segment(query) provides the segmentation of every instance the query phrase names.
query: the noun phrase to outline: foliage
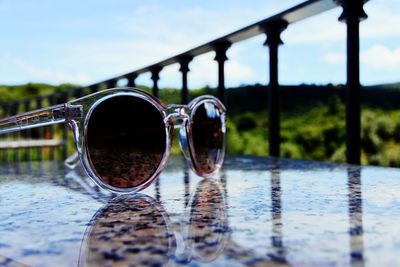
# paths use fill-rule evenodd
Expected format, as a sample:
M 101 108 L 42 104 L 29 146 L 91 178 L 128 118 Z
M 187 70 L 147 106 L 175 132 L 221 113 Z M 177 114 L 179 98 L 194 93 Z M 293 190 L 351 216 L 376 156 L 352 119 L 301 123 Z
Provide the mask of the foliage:
M 21 85 L 11 85 L 13 86 L 5 85 L 0 85 L 0 101 L 3 102 L 14 100 L 29 99 L 35 97 L 39 95 L 49 95 L 55 92 L 66 91 L 77 87 L 76 85 L 70 84 L 62 84 L 58 86 L 54 86 L 46 84 L 34 83 L 29 83 Z
M 309 86 L 303 85 L 298 87 L 292 86 L 286 86 L 281 89 L 281 156 L 293 158 L 345 162 L 345 115 L 343 87 L 330 85 L 326 86 Z M 392 87 L 388 89 L 373 87 L 363 89 L 362 102 L 361 131 L 362 163 L 387 166 L 400 166 L 400 100 L 400 90 Z M 227 125 L 227 153 L 237 155 L 268 155 L 268 101 L 267 88 L 262 86 L 246 86 L 246 87 L 227 89 L 228 120 Z M 0 86 L 0 102 L 5 102 L 32 98 L 38 95 L 47 95 L 54 92 L 71 90 L 77 86 L 68 84 L 57 86 L 41 84 L 27 84 L 19 86 Z M 180 90 L 172 88 L 165 88 L 160 90 L 160 98 L 165 103 L 180 103 Z M 203 94 L 215 94 L 215 90 L 208 87 L 190 91 L 190 99 Z M 174 139 L 172 153 L 180 153 L 178 138 Z M 149 87 L 141 86 L 140 88 L 146 91 L 151 92 Z M 175 137 L 179 133 L 175 131 Z

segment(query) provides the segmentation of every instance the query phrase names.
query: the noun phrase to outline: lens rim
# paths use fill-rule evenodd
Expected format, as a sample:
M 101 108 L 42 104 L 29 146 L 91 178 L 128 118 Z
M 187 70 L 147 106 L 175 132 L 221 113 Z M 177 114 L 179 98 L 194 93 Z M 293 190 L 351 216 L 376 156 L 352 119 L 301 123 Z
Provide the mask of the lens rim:
M 197 175 L 204 177 L 210 177 L 217 173 L 222 166 L 223 161 L 224 161 L 226 145 L 226 109 L 220 100 L 212 96 L 207 95 L 198 97 L 191 101 L 188 106 L 191 111 L 189 120 L 186 126 L 186 130 L 188 142 L 188 145 L 192 168 Z M 210 172 L 204 172 L 197 167 L 200 165 L 197 160 L 196 155 L 193 139 L 193 119 L 197 109 L 204 103 L 212 103 L 217 107 L 221 114 L 221 130 L 223 134 L 223 140 L 222 147 L 219 152 L 217 158 L 215 165 L 215 169 Z
M 129 193 L 141 191 L 151 185 L 154 180 L 158 177 L 164 168 L 169 157 L 172 139 L 173 128 L 167 123 L 166 118 L 167 117 L 165 112 L 166 106 L 159 100 L 143 91 L 134 89 L 134 91 L 115 91 L 115 93 L 105 95 L 96 100 L 89 108 L 84 119 L 83 126 L 82 151 L 79 153 L 84 167 L 87 172 L 100 187 L 116 193 Z M 115 187 L 104 182 L 97 173 L 96 169 L 90 159 L 87 143 L 87 134 L 89 121 L 92 114 L 96 107 L 103 102 L 111 98 L 120 96 L 135 97 L 142 99 L 153 105 L 160 114 L 165 126 L 165 150 L 159 165 L 153 174 L 147 180 L 140 184 L 141 185 L 125 188 Z

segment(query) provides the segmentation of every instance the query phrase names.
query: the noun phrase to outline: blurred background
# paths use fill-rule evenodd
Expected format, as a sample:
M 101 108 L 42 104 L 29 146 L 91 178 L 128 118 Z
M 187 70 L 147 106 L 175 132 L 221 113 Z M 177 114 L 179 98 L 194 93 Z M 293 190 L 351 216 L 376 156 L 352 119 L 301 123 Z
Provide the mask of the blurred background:
M 285 10 L 302 2 L 295 0 L 271 1 L 167 1 L 90 0 L 86 1 L 14 0 L 0 0 L 0 100 L 3 104 L 35 98 L 84 86 L 126 73 L 177 54 Z M 286 157 L 341 162 L 345 162 L 345 122 L 343 85 L 346 81 L 346 37 L 345 24 L 337 21 L 343 9 L 337 8 L 291 25 L 281 35 L 284 44 L 279 49 L 279 81 L 282 86 L 281 91 L 281 156 Z M 400 2 L 396 0 L 371 0 L 363 6 L 369 18 L 360 23 L 360 76 L 362 87 L 362 164 L 400 166 L 400 39 Z M 264 46 L 265 36 L 261 35 L 233 45 L 227 52 L 226 77 L 228 116 L 228 154 L 268 155 L 268 117 L 267 113 L 268 57 L 268 48 Z M 206 93 L 214 95 L 218 80 L 217 64 L 213 59 L 215 55 L 212 51 L 191 61 L 188 82 L 190 98 Z M 160 75 L 160 98 L 167 103 L 180 103 L 181 75 L 179 71 L 179 64 L 164 68 Z M 136 80 L 136 86 L 151 92 L 152 81 L 149 74 L 140 75 Z M 5 161 L 16 157 L 35 159 L 38 152 L 25 150 L 16 156 L 1 157 Z M 63 134 L 56 128 L 48 131 L 46 138 L 58 138 Z M 6 136 L 6 140 L 24 137 L 24 133 Z M 70 152 L 74 151 L 72 141 L 68 144 Z M 175 141 L 173 152 L 179 153 Z M 1 115 L 12 115 L 10 109 Z M 22 111 L 23 107 L 18 107 L 12 111 Z M 51 104 L 49 99 L 40 104 Z M 41 153 L 49 154 L 45 148 Z

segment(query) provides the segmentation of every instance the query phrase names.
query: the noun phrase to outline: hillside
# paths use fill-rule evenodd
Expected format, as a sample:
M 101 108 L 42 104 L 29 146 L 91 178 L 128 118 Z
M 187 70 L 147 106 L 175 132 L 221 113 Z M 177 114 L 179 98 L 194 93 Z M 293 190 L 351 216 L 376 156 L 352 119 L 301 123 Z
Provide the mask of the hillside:
M 343 162 L 345 158 L 345 128 L 344 87 L 331 85 L 322 86 L 310 85 L 302 85 L 298 86 L 281 86 L 281 115 L 282 155 L 286 157 Z M 362 163 L 389 166 L 400 166 L 400 91 L 396 84 L 362 87 Z M 259 85 L 231 88 L 227 90 L 228 123 L 228 153 L 235 154 L 267 155 L 268 109 L 267 101 L 268 97 L 268 91 L 267 87 Z M 28 84 L 19 86 L 0 86 L 0 101 L 6 103 L 12 100 L 31 98 L 38 95 L 45 95 L 55 91 L 68 91 L 74 88 L 74 85 L 68 85 L 53 86 L 41 84 Z M 166 103 L 180 103 L 180 90 L 171 88 L 160 89 L 160 98 Z M 203 94 L 214 94 L 215 90 L 208 88 L 190 90 L 190 98 Z M 179 150 L 176 141 L 172 151 L 177 154 Z M 142 89 L 150 91 L 150 88 L 141 86 Z

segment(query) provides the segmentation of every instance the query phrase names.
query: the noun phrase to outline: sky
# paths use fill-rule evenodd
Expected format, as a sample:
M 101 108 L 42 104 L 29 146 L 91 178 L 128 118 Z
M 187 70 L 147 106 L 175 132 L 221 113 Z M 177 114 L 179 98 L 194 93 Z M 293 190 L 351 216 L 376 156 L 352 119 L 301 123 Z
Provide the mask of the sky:
M 161 0 L 70 0 L 66 1 L 42 0 L 0 0 L 0 84 L 22 84 L 28 82 L 39 82 L 57 84 L 66 82 L 87 85 L 120 75 L 159 61 L 182 52 L 270 16 L 302 2 L 297 0 L 254 0 L 250 1 L 234 0 L 205 1 Z M 281 34 L 284 42 L 279 51 L 279 80 L 281 84 L 308 84 L 345 83 L 346 75 L 345 53 L 346 49 L 345 24 L 337 22 L 342 10 L 337 8 L 291 25 Z M 364 6 L 369 18 L 360 24 L 361 47 L 361 64 L 360 73 L 361 83 L 367 85 L 396 82 L 400 82 L 400 0 L 371 0 Z M 247 84 L 268 84 L 268 48 L 264 46 L 265 36 L 261 35 L 233 45 L 227 54 L 229 59 L 226 63 L 226 86 L 231 87 Z M 194 59 L 190 64 L 189 87 L 217 86 L 217 66 L 212 52 Z M 181 78 L 178 65 L 172 65 L 161 72 L 160 87 L 181 87 Z M 142 74 L 137 80 L 137 84 L 151 85 L 150 74 Z

